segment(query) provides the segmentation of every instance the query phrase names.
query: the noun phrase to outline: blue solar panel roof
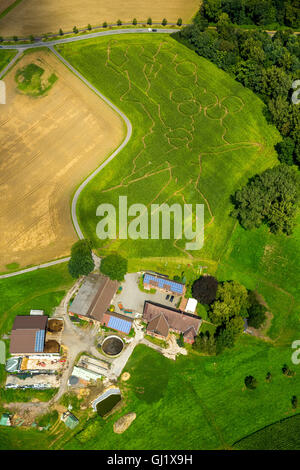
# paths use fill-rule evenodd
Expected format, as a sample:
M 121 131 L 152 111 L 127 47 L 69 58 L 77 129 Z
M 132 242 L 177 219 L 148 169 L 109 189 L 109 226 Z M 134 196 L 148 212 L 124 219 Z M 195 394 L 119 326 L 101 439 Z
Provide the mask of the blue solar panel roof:
M 43 352 L 44 348 L 45 331 L 44 330 L 40 330 L 36 332 L 35 341 L 35 346 L 34 351 L 37 352 Z
M 174 281 L 162 278 L 159 278 L 149 274 L 145 274 L 144 279 L 144 283 L 149 283 L 149 281 L 154 281 L 158 283 L 158 288 L 165 288 L 166 285 L 171 291 L 175 293 L 182 294 L 183 292 L 183 285 Z
M 131 327 L 131 323 L 132 322 L 121 319 L 120 318 L 111 316 L 110 318 L 107 326 L 110 328 L 123 332 L 127 335 L 130 331 Z

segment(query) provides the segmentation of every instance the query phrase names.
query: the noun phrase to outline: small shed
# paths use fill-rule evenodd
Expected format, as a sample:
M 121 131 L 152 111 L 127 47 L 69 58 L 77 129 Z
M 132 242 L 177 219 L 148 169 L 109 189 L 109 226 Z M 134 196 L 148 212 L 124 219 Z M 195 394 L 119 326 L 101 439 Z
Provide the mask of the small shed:
M 189 298 L 186 306 L 185 311 L 188 313 L 194 314 L 196 310 L 197 306 L 197 300 L 193 298 Z
M 0 419 L 0 425 L 3 426 L 11 426 L 11 424 L 10 415 L 7 413 L 3 413 Z

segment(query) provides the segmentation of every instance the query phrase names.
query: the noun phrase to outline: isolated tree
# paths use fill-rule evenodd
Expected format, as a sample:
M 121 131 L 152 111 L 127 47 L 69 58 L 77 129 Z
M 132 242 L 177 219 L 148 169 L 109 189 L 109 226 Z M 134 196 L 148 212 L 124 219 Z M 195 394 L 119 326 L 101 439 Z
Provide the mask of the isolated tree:
M 59 35 L 62 36 L 64 35 L 64 33 L 61 27 L 59 30 Z
M 163 18 L 162 23 L 163 26 L 166 26 L 167 24 L 168 23 L 166 18 Z
M 251 291 L 248 296 L 249 301 L 248 314 L 248 325 L 252 327 L 257 329 L 261 327 L 261 326 L 266 320 L 266 310 L 264 306 L 257 300 L 255 293 Z
M 198 300 L 201 304 L 205 304 L 210 305 L 216 298 L 218 283 L 217 279 L 212 276 L 202 276 L 201 278 L 197 279 L 194 283 L 192 287 L 192 294 L 194 298 Z
M 29 40 L 30 38 L 30 42 L 34 42 L 35 39 L 33 35 L 30 35 Z
M 3 42 L 3 38 L 4 37 L 0 36 L 0 42 Z
M 180 26 L 178 27 L 182 26 L 182 18 L 178 18 L 177 22 L 177 26 Z
M 147 21 L 148 26 L 149 25 L 152 25 L 152 18 L 149 17 Z
M 294 397 L 293 395 L 291 401 L 293 409 L 296 409 L 298 405 L 298 401 L 297 396 L 294 395 Z
M 108 25 L 106 21 L 102 23 L 104 24 L 103 25 L 102 24 L 103 28 L 107 28 Z
M 94 270 L 94 263 L 92 255 L 91 246 L 90 242 L 87 240 L 80 240 L 72 246 L 71 253 L 71 259 L 69 260 L 68 267 L 70 273 L 72 277 L 77 278 L 82 275 L 87 275 Z
M 90 32 L 92 29 L 92 28 L 91 24 L 88 24 L 87 28 Z
M 75 25 L 73 28 L 74 35 L 75 34 L 79 33 L 78 32 L 78 29 Z
M 137 20 L 135 17 L 132 22 L 133 25 L 137 25 Z
M 272 376 L 271 372 L 268 372 L 266 375 L 266 380 L 267 382 L 271 382 L 272 378 Z
M 289 368 L 287 364 L 284 364 L 282 368 L 282 373 L 285 375 L 289 377 L 291 377 L 295 375 L 295 372 Z
M 245 385 L 248 389 L 253 390 L 257 387 L 257 381 L 253 376 L 249 375 L 250 376 L 246 376 L 244 381 Z
M 18 36 L 13 36 L 14 43 L 15 42 L 19 41 L 18 40 Z
M 122 22 L 119 18 L 117 21 L 117 25 L 120 26 L 122 25 Z
M 117 280 L 120 282 L 124 280 L 124 277 L 127 272 L 128 267 L 128 263 L 127 259 L 126 259 L 121 256 L 117 254 L 112 254 L 107 256 L 101 260 L 100 269 L 101 273 L 107 276 L 113 280 Z

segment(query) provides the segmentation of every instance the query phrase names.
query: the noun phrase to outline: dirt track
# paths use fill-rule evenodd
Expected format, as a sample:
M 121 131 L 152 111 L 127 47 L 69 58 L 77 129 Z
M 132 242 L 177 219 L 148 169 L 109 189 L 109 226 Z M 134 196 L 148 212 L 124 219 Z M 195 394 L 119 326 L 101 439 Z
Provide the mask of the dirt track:
M 143 0 L 128 0 L 126 3 L 119 0 L 112 0 L 108 2 L 105 0 L 87 0 L 83 2 L 79 0 L 24 0 L 2 19 L 0 21 L 0 35 L 7 37 L 14 35 L 20 36 L 26 36 L 45 33 L 57 33 L 60 27 L 65 31 L 71 31 L 74 25 L 84 28 L 89 22 L 93 25 L 100 25 L 105 21 L 115 24 L 119 18 L 124 22 L 131 21 L 135 17 L 140 21 L 146 21 L 149 16 L 155 21 L 161 21 L 165 17 L 169 22 L 177 21 L 178 17 L 182 18 L 184 22 L 189 21 L 196 12 L 199 7 L 199 0 L 155 0 L 150 3 Z
M 99 165 L 104 158 L 120 144 L 124 134 L 123 124 L 118 116 L 103 102 L 49 52 L 37 52 L 24 56 L 5 78 L 7 89 L 7 105 L 1 108 L 0 127 L 0 197 L 3 202 L 0 209 L 0 224 L 2 229 L 0 233 L 0 270 L 5 270 L 5 266 L 13 262 L 18 263 L 21 267 L 31 264 L 36 264 L 68 255 L 72 243 L 77 240 L 71 221 L 70 212 L 70 198 L 77 185 L 93 170 Z M 47 96 L 35 98 L 20 94 L 16 89 L 15 74 L 17 69 L 32 62 L 36 63 L 48 72 L 54 72 L 59 77 Z

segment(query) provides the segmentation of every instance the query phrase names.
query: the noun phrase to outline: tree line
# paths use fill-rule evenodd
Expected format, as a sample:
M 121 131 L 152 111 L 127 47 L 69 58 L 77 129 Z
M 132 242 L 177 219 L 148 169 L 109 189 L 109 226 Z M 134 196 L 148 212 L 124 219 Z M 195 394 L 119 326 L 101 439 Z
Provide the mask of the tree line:
M 217 22 L 220 14 L 223 12 L 227 13 L 231 21 L 239 25 L 247 25 L 254 24 L 260 26 L 264 26 L 274 24 L 283 25 L 294 28 L 300 28 L 300 15 L 299 0 L 203 0 L 201 7 L 201 12 L 206 19 L 210 22 Z

